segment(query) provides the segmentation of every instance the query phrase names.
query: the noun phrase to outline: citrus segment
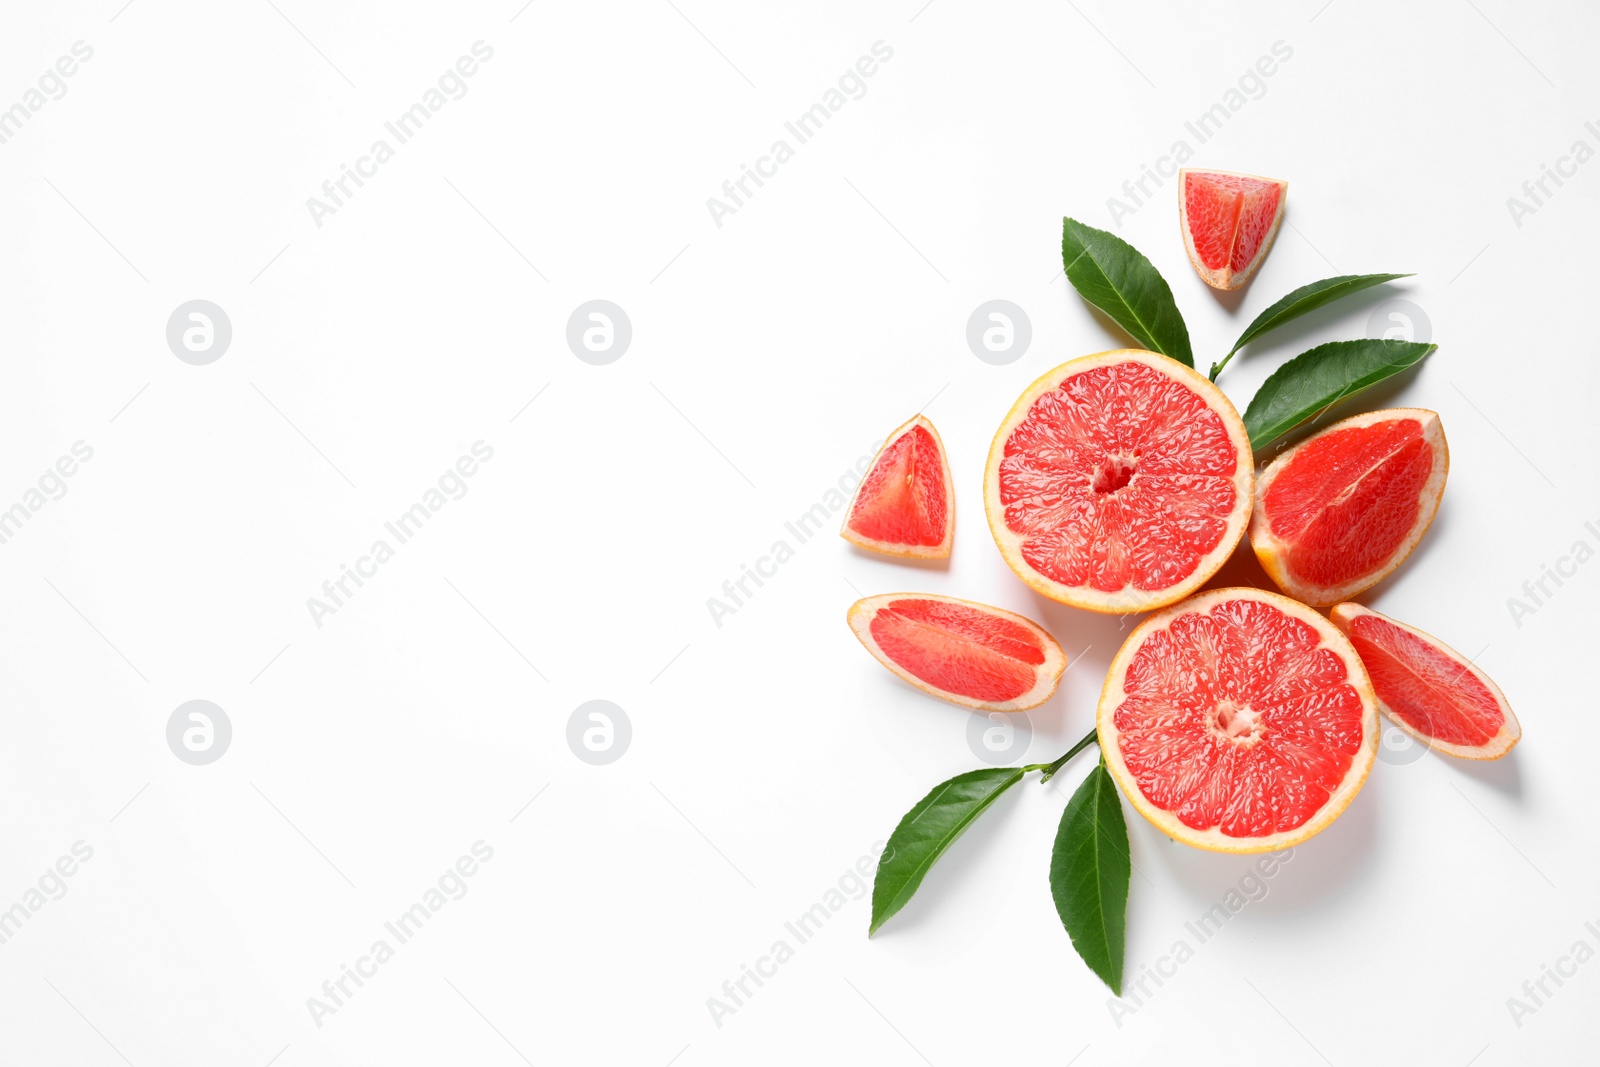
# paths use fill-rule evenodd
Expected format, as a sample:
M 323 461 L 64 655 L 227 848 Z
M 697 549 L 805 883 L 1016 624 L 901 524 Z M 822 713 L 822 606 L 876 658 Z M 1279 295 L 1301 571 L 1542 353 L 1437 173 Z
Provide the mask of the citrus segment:
M 1264 470 L 1256 486 L 1256 502 L 1250 533 L 1252 546 L 1266 571 L 1285 592 L 1312 605 L 1329 605 L 1354 595 L 1390 574 L 1411 553 L 1436 514 L 1448 472 L 1448 449 L 1437 414 L 1421 409 L 1387 409 L 1338 422 L 1282 455 Z
M 840 535 L 860 547 L 890 555 L 921 558 L 946 558 L 950 556 L 954 525 L 954 502 L 953 487 L 943 443 L 931 422 L 920 414 L 891 433 L 854 494 Z
M 1051 696 L 1067 663 L 1059 644 L 1044 630 L 1027 619 L 998 608 L 934 594 L 895 593 L 866 598 L 851 606 L 847 618 L 854 634 L 879 662 L 909 683 L 934 696 L 967 707 L 990 711 L 1018 711 L 1037 706 Z
M 985 500 L 989 526 L 1007 563 L 1032 589 L 1061 602 L 1101 612 L 1138 612 L 1177 601 L 1209 579 L 1241 539 L 1251 507 L 1253 470 L 1247 434 L 1231 402 L 1205 378 L 1168 357 L 1138 350 L 1118 350 L 1084 357 L 1056 368 L 1033 383 L 1012 408 L 993 440 L 986 471 Z
M 1216 289 L 1231 290 L 1243 287 L 1264 259 L 1279 226 L 1286 201 L 1287 182 L 1243 174 L 1185 169 L 1180 172 L 1180 222 L 1189 259 L 1203 280 Z
M 1498 759 L 1521 739 L 1520 725 L 1500 689 L 1468 659 L 1430 635 L 1359 605 L 1344 602 L 1332 610 L 1331 621 L 1349 637 L 1369 674 L 1381 710 L 1392 720 L 1423 742 L 1450 755 L 1472 759 Z
M 1106 764 L 1133 805 L 1168 836 L 1195 847 L 1225 852 L 1256 852 L 1286 848 L 1319 833 L 1343 811 L 1363 783 L 1375 756 L 1379 736 L 1376 703 L 1360 658 L 1342 634 L 1313 610 L 1277 594 L 1248 588 L 1211 590 L 1152 615 L 1130 635 L 1111 665 L 1098 708 L 1098 732 Z

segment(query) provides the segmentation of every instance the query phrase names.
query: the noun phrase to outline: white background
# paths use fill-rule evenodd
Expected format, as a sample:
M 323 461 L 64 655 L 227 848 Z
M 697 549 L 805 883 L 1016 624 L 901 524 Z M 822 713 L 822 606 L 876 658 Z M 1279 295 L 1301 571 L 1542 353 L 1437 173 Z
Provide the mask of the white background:
M 882 1062 L 1429 1064 L 1572 1063 L 1592 1059 L 1600 963 L 1589 962 L 1520 1020 L 1506 1003 L 1600 924 L 1595 855 L 1594 561 L 1519 621 L 1506 602 L 1597 527 L 1594 302 L 1600 163 L 1590 162 L 1517 226 L 1505 202 L 1600 120 L 1592 51 L 1600 16 L 1581 3 L 1010 4 L 557 3 L 100 2 L 9 6 L 0 45 L 0 107 L 10 107 L 79 39 L 94 55 L 0 150 L 5 254 L 0 260 L 0 508 L 11 506 L 79 439 L 95 454 L 0 550 L 5 743 L 0 748 L 0 909 L 17 902 L 80 839 L 94 854 L 0 949 L 0 1063 L 93 1065 Z M 1057 697 L 1033 714 L 1029 760 L 1050 760 L 1087 729 L 1120 625 L 1039 600 L 1005 569 L 982 520 L 979 484 L 989 436 L 1022 386 L 1064 359 L 1122 344 L 1060 277 L 1060 216 L 1111 227 L 1107 205 L 1280 40 L 1293 52 L 1194 160 L 1289 180 L 1288 224 L 1242 300 L 1213 295 L 1186 265 L 1170 182 L 1119 227 L 1171 281 L 1203 367 L 1283 291 L 1330 274 L 1414 270 L 1418 277 L 1321 311 L 1239 356 L 1220 382 L 1241 408 L 1270 369 L 1311 343 L 1365 335 L 1374 309 L 1400 296 L 1423 308 L 1440 349 L 1418 372 L 1363 399 L 1440 411 L 1454 460 L 1441 515 L 1414 558 L 1363 600 L 1474 654 L 1511 697 L 1526 738 L 1499 764 L 1381 761 L 1355 804 L 1130 1015 L 1077 959 L 1051 905 L 1045 871 L 1063 794 L 1029 781 L 1005 797 L 941 862 L 912 903 L 869 943 L 867 900 L 853 899 L 719 1027 L 706 1002 L 762 956 L 939 780 L 974 766 L 966 712 L 919 695 L 870 661 L 843 624 L 856 594 L 925 589 L 996 603 L 1045 622 L 1074 659 Z M 949 567 L 908 568 L 817 536 L 718 628 L 705 606 L 879 439 L 925 404 L 950 449 L 959 524 Z M 1172 844 L 1128 809 L 1133 859 L 1126 972 L 1153 967 L 1253 864 Z M 319 628 L 306 604 L 479 439 L 495 454 L 426 528 Z M 305 205 L 480 39 L 495 52 L 454 100 L 319 229 Z M 479 839 L 495 850 L 467 887 L 319 1028 L 306 1005 Z M 881 39 L 894 57 L 720 229 L 705 203 Z M 232 747 L 209 767 L 184 764 L 166 746 L 167 717 L 189 699 L 214 700 L 232 719 Z M 227 310 L 234 341 L 209 367 L 175 359 L 163 334 L 174 307 L 200 297 Z M 634 341 L 611 366 L 581 363 L 564 342 L 567 316 L 596 297 L 627 310 Z M 1034 340 L 1017 363 L 991 367 L 967 349 L 967 316 L 995 297 L 1026 309 Z M 592 698 L 624 707 L 634 738 L 612 765 L 582 763 L 565 742 L 568 715 Z

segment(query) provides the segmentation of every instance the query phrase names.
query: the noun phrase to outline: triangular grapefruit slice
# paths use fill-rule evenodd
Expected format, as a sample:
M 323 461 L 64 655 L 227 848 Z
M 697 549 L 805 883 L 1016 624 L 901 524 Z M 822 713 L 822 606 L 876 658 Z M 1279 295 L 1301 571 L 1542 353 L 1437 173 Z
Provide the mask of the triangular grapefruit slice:
M 950 557 L 954 526 L 954 491 L 948 462 L 941 439 L 930 420 L 919 414 L 890 434 L 858 487 L 847 511 L 840 535 L 857 546 L 891 556 L 931 559 Z
M 1424 743 L 1447 754 L 1468 759 L 1491 760 L 1504 756 L 1521 739 L 1520 725 L 1500 688 L 1467 658 L 1425 632 L 1354 603 L 1341 603 L 1332 609 L 1331 622 L 1349 637 L 1367 669 L 1381 710 L 1397 724 Z
M 1267 254 L 1280 224 L 1286 202 L 1287 182 L 1245 174 L 1217 171 L 1181 169 L 1179 189 L 1180 222 L 1188 255 L 1199 276 L 1214 289 L 1235 290 L 1246 284 Z
M 1272 851 L 1297 845 L 1329 826 L 1359 791 L 1372 765 L 1380 739 L 1377 706 L 1366 672 L 1352 644 L 1318 612 L 1280 595 L 1249 588 L 1208 590 L 1149 617 L 1132 632 L 1110 666 L 1098 708 L 1097 731 L 1105 763 L 1134 807 L 1169 837 L 1197 848 L 1236 853 Z
M 1448 448 L 1437 413 L 1423 409 L 1399 408 L 1366 413 L 1334 424 L 1290 449 L 1268 466 L 1258 478 L 1249 540 L 1263 567 L 1284 592 L 1310 605 L 1325 606 L 1345 600 L 1388 576 L 1412 552 L 1435 517 L 1448 474 Z
M 1247 432 L 1229 399 L 1202 375 L 1166 356 L 1139 350 L 1116 350 L 1083 357 L 1053 369 L 1028 387 L 1003 421 L 993 441 L 986 470 L 985 501 L 989 527 L 1006 562 L 1033 590 L 1062 603 L 1104 613 L 1141 612 L 1178 601 L 1206 582 L 1234 550 L 1246 527 L 1252 502 L 1253 464 Z
M 940 595 L 921 593 L 892 593 L 860 599 L 848 611 L 848 621 L 854 635 L 883 666 L 925 693 L 968 708 L 1001 712 L 1027 710 L 1050 699 L 1066 666 L 1066 656 L 1054 638 L 1031 620 L 999 608 Z

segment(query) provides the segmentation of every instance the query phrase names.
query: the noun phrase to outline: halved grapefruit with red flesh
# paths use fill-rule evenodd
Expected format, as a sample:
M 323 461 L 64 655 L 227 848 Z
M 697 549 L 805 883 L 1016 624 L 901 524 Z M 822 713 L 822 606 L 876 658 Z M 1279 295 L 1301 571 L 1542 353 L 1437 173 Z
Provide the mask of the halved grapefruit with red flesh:
M 1348 636 L 1368 671 L 1380 709 L 1394 722 L 1426 744 L 1447 754 L 1469 759 L 1490 760 L 1504 756 L 1521 738 L 1521 727 L 1499 687 L 1463 655 L 1426 633 L 1357 604 L 1343 602 L 1332 609 L 1331 622 Z
M 1284 592 L 1308 604 L 1324 606 L 1340 602 L 1377 583 L 1399 566 L 1414 549 L 1437 513 L 1448 471 L 1448 447 L 1436 412 L 1401 407 L 1368 413 L 1338 422 L 1284 453 L 1264 470 L 1256 484 L 1256 502 L 1250 530 L 1251 544 L 1263 567 Z
M 1214 289 L 1233 290 L 1245 285 L 1267 255 L 1280 223 L 1286 202 L 1287 182 L 1245 174 L 1184 169 L 1180 171 L 1180 222 L 1188 255 L 1199 276 Z
M 1143 612 L 1178 601 L 1208 580 L 1234 550 L 1246 527 L 1252 502 L 1253 464 L 1247 433 L 1233 405 L 1209 380 L 1169 357 L 1139 350 L 1114 350 L 1080 358 L 1049 371 L 1026 389 L 1002 423 L 989 450 L 984 500 L 990 529 L 1007 564 L 1034 590 L 1061 603 L 1104 613 Z
M 894 593 L 860 599 L 848 611 L 848 622 L 856 637 L 883 666 L 914 686 L 935 697 L 973 709 L 1002 712 L 1020 711 L 1040 705 L 1051 697 L 1066 666 L 1066 656 L 1055 639 L 1031 620 L 995 607 L 934 594 Z
M 1166 835 L 1193 847 L 1222 852 L 1262 852 L 1294 846 L 1326 828 L 1347 807 L 1369 773 L 1379 742 L 1378 708 L 1365 669 L 1350 642 L 1318 612 L 1280 595 L 1249 588 L 1209 590 L 1149 617 L 1129 636 L 1111 665 L 1098 707 L 1097 728 L 1103 759 L 1132 805 Z
M 840 535 L 857 546 L 892 556 L 933 559 L 950 557 L 954 526 L 954 489 L 943 442 L 930 421 L 919 414 L 890 434 L 858 487 L 847 511 Z

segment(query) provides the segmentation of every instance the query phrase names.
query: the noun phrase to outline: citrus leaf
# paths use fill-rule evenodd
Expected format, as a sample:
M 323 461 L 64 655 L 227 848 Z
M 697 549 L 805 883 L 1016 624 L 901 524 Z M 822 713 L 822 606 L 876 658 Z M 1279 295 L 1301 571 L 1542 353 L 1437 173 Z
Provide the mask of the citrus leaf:
M 950 779 L 936 787 L 904 816 L 889 838 L 875 875 L 869 937 L 912 898 L 930 868 L 964 831 L 999 795 L 1023 778 L 1023 769 L 1000 767 L 970 771 Z
M 1114 320 L 1145 349 L 1169 356 L 1189 367 L 1194 365 L 1188 332 L 1169 287 L 1152 263 L 1132 246 L 1113 235 L 1065 217 L 1062 244 L 1065 275 L 1081 296 Z
M 1283 324 L 1343 297 L 1382 283 L 1414 275 L 1408 274 L 1372 274 L 1331 277 L 1311 283 L 1292 291 L 1260 313 L 1240 336 L 1224 358 L 1223 363 L 1246 344 L 1258 337 Z
M 1310 349 L 1282 365 L 1262 384 L 1244 412 L 1244 421 L 1253 449 L 1259 450 L 1294 427 L 1325 410 L 1333 404 L 1411 366 L 1436 349 L 1436 345 L 1390 339 L 1363 339 L 1328 343 Z
M 1102 758 L 1070 798 L 1058 828 L 1051 857 L 1050 884 L 1056 910 L 1080 957 L 1119 997 L 1124 964 L 1126 909 L 1131 870 L 1126 827 L 1122 813 L 1120 797 Z

